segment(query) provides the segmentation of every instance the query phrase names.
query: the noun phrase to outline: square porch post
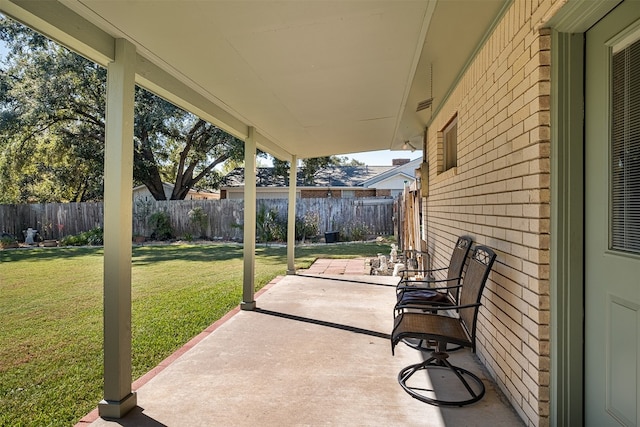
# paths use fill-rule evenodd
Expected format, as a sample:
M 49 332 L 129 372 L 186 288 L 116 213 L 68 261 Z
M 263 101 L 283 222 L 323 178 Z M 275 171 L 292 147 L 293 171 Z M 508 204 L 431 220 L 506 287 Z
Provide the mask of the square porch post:
M 296 202 L 297 180 L 297 156 L 293 155 L 291 159 L 289 184 L 288 205 L 288 211 L 287 258 L 287 274 L 295 274 L 295 234 L 296 212 Z
M 131 265 L 133 146 L 134 101 L 136 50 L 134 45 L 123 39 L 116 39 L 115 44 L 115 60 L 108 65 L 106 119 L 104 198 L 104 398 L 99 404 L 99 416 L 106 418 L 120 418 L 135 406 L 137 402 L 136 394 L 131 390 L 132 378 L 131 345 Z
M 243 297 L 241 305 L 241 310 L 252 310 L 256 308 L 256 303 L 254 299 L 255 289 L 254 280 L 255 262 L 256 218 L 256 150 L 255 129 L 249 126 L 248 135 L 244 147 L 245 151 L 244 190 L 244 225 L 243 248 L 243 260 L 244 264 L 243 277 Z

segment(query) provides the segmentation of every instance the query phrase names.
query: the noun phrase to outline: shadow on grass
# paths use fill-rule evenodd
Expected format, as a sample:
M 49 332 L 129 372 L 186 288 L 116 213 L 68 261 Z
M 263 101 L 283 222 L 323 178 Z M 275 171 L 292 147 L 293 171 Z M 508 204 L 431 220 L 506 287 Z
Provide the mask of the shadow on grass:
M 224 261 L 234 259 L 242 259 L 243 255 L 243 247 L 238 245 L 198 245 L 188 246 L 180 245 L 176 246 L 166 245 L 160 245 L 156 246 L 145 246 L 133 248 L 133 265 L 142 265 L 157 262 L 176 260 L 200 262 L 213 261 Z
M 167 245 L 146 246 L 134 247 L 132 251 L 132 261 L 134 265 L 143 265 L 151 263 L 173 260 L 194 261 L 198 262 L 207 261 L 223 261 L 233 259 L 241 259 L 243 255 L 242 246 L 234 245 Z M 70 259 L 91 256 L 103 257 L 104 253 L 104 247 L 71 247 L 41 248 L 36 247 L 32 248 L 24 248 L 0 251 L 0 262 L 10 262 L 14 261 L 27 262 L 39 262 L 49 260 Z
M 24 248 L 0 251 L 0 262 L 9 262 L 13 261 L 30 262 L 37 262 L 45 260 L 53 260 L 62 258 L 73 259 L 71 258 L 90 256 L 94 255 L 103 256 L 103 247 L 62 247 L 46 248 L 34 247 L 32 248 Z
M 243 255 L 243 246 L 238 244 L 169 245 L 159 244 L 160 245 L 134 246 L 132 252 L 134 265 L 144 265 L 150 263 L 170 260 L 201 261 L 221 261 L 233 259 L 241 259 Z M 70 259 L 89 256 L 103 256 L 104 248 L 97 247 L 67 247 L 45 248 L 38 247 L 4 250 L 0 251 L 0 262 L 10 262 L 15 261 L 32 262 L 65 258 Z M 377 245 L 373 243 L 354 243 L 350 244 L 301 246 L 295 248 L 296 258 L 315 257 L 327 257 L 331 258 L 340 257 L 374 256 L 378 253 L 387 251 L 387 245 Z M 286 262 L 287 248 L 282 246 L 257 246 L 255 255 L 280 262 Z

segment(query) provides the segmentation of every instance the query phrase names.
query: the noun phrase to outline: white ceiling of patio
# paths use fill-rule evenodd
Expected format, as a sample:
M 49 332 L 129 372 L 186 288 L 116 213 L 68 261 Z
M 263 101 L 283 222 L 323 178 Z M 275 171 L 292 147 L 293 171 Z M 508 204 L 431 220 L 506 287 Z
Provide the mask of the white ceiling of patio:
M 433 111 L 439 107 L 451 86 L 503 6 L 505 0 L 420 0 L 288 1 L 156 1 L 60 0 L 55 9 L 55 16 L 76 13 L 98 30 L 115 38 L 126 38 L 137 46 L 139 55 L 163 70 L 246 126 L 254 126 L 263 138 L 261 146 L 275 153 L 295 154 L 300 158 L 386 149 L 401 149 L 406 140 L 421 149 L 421 134 Z M 32 15 L 47 14 L 43 18 L 52 23 L 47 7 L 22 0 L 0 0 L 8 14 L 23 6 Z M 36 28 L 55 38 L 57 29 L 69 32 L 68 23 L 53 29 L 47 26 Z M 417 103 L 433 97 L 432 107 L 416 113 Z M 38 27 L 38 21 L 18 12 L 18 18 Z M 91 37 L 91 31 L 84 29 L 83 35 Z

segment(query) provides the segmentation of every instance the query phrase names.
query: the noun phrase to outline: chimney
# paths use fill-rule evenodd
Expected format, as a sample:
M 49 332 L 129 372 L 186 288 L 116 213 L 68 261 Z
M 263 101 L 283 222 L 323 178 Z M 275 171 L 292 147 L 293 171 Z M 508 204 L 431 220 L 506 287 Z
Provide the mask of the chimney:
M 410 162 L 410 159 L 406 159 L 402 158 L 404 159 L 392 159 L 392 166 L 400 166 L 406 164 Z

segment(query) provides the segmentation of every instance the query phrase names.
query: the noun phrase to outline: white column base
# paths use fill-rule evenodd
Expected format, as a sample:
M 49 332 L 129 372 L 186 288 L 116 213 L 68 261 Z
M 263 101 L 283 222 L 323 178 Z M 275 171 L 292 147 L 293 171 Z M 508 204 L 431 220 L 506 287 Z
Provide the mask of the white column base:
M 245 310 L 250 311 L 254 310 L 256 307 L 256 302 L 254 301 L 250 301 L 252 302 L 242 302 L 240 305 L 241 310 Z
M 127 413 L 137 405 L 137 394 L 133 392 L 120 401 L 111 401 L 103 400 L 98 403 L 99 416 L 102 418 L 113 419 L 120 419 Z

